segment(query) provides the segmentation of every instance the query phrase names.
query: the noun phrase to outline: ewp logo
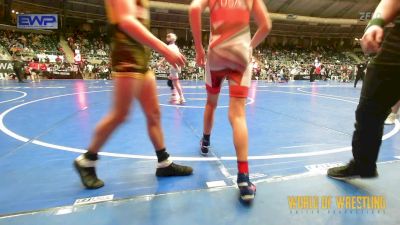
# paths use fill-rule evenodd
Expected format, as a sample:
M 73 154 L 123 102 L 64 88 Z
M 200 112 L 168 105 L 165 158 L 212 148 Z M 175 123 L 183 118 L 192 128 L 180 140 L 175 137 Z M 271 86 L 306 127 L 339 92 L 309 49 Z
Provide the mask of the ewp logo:
M 56 14 L 24 14 L 22 15 L 18 15 L 17 20 L 17 26 L 18 28 L 27 29 L 58 29 L 58 15 Z

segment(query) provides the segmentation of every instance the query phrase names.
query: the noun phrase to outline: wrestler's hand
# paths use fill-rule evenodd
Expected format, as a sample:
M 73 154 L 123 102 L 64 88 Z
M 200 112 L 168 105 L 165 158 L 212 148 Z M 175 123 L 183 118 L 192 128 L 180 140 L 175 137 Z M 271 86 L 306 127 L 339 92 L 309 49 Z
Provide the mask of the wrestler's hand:
M 384 32 L 383 28 L 379 26 L 375 25 L 369 27 L 364 34 L 361 40 L 361 46 L 365 54 L 370 55 L 368 54 L 378 53 L 381 49 L 381 45 L 383 40 Z
M 179 67 L 183 67 L 185 65 L 186 61 L 186 59 L 181 53 L 173 51 L 174 50 L 168 49 L 167 50 L 164 55 L 167 62 L 171 65 L 176 69 L 179 69 Z
M 204 67 L 206 62 L 206 58 L 204 49 L 203 48 L 199 50 L 196 50 L 196 64 L 200 67 Z

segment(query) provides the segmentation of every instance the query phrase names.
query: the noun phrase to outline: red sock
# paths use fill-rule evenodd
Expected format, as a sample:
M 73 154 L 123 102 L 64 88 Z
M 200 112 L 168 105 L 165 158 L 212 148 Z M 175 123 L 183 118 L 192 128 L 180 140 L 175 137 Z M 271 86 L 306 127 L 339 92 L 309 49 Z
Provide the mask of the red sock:
M 237 161 L 238 167 L 238 171 L 239 173 L 243 173 L 248 174 L 249 172 L 248 165 L 248 161 Z

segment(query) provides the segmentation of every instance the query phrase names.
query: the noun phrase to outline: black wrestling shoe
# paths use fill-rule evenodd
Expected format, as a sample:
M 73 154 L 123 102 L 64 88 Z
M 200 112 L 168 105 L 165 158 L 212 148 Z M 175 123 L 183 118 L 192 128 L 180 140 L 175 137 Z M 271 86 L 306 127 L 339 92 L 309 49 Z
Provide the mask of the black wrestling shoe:
M 210 141 L 205 140 L 202 138 L 200 142 L 200 154 L 204 156 L 207 156 L 209 152 L 210 148 Z
M 176 164 L 172 162 L 169 166 L 161 168 L 157 168 L 156 172 L 156 176 L 159 177 L 180 176 L 187 176 L 192 174 L 193 173 L 193 169 L 190 167 Z
M 239 190 L 240 196 L 240 200 L 244 203 L 250 204 L 254 200 L 256 193 L 256 186 L 251 182 L 250 182 L 248 174 L 240 173 L 237 176 L 237 183 Z
M 98 179 L 94 165 L 93 167 L 84 167 L 80 165 L 80 161 L 83 160 L 89 160 L 87 159 L 83 159 L 84 157 L 82 154 L 81 156 L 74 160 L 74 166 L 79 175 L 81 179 L 82 184 L 88 189 L 96 189 L 100 188 L 104 186 L 104 182 L 102 180 Z
M 343 166 L 336 167 L 328 169 L 327 174 L 328 176 L 332 178 L 341 180 L 357 178 L 374 178 L 378 176 L 377 170 L 375 169 L 371 171 L 368 171 L 362 170 L 356 166 L 355 160 L 351 160 L 347 165 Z

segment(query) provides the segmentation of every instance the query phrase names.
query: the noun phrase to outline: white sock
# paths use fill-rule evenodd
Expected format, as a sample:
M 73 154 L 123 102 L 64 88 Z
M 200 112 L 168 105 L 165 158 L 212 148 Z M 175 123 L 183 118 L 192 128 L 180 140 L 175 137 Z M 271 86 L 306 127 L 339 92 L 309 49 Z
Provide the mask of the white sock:
M 161 162 L 158 162 L 157 164 L 157 168 L 164 168 L 169 166 L 170 164 L 171 166 L 172 160 L 167 159 Z
M 76 158 L 76 162 L 80 165 L 78 166 L 85 167 L 95 167 L 97 162 L 97 160 L 90 160 L 84 157 L 83 153 L 81 156 L 80 154 L 80 156 Z

